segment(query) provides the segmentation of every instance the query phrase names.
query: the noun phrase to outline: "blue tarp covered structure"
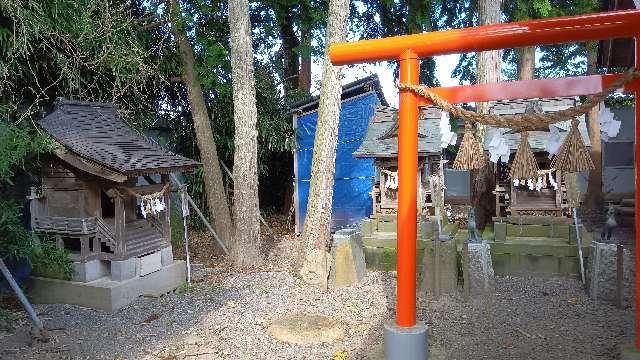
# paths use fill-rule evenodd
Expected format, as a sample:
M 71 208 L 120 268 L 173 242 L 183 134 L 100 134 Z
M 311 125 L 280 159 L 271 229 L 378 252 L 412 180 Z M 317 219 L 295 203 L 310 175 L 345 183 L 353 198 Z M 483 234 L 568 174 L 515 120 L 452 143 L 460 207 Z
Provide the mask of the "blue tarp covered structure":
M 369 120 L 374 115 L 375 105 L 387 104 L 381 93 L 377 77 L 372 76 L 347 85 L 343 89 L 342 105 L 340 115 L 336 154 L 336 170 L 334 180 L 334 187 L 332 217 L 332 229 L 334 230 L 350 226 L 371 215 L 372 211 L 371 191 L 375 181 L 375 171 L 373 159 L 355 159 L 352 154 L 357 150 L 365 136 Z M 298 115 L 294 115 L 294 124 L 296 131 L 295 167 L 296 175 L 295 183 L 296 187 L 296 225 L 297 231 L 301 232 L 307 211 L 308 197 L 310 188 L 311 170 L 315 132 L 318 118 L 317 105 L 317 99 L 311 99 L 305 104 L 299 105 Z

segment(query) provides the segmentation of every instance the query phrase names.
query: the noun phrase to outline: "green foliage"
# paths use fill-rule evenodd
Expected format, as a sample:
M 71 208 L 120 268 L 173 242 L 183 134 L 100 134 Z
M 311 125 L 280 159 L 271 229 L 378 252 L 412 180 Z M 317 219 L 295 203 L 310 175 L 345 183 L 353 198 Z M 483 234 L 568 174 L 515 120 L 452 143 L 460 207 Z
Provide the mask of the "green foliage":
M 72 278 L 74 271 L 69 252 L 64 249 L 60 249 L 57 245 L 55 241 L 45 235 L 39 237 L 39 244 L 34 249 L 30 258 L 34 274 L 68 280 Z
M 0 207 L 2 210 L 0 213 L 0 257 L 3 259 L 11 258 L 16 259 L 29 259 L 33 251 L 33 245 L 31 236 L 24 227 L 21 220 L 22 216 L 22 207 L 15 202 L 0 199 Z
M 51 151 L 55 148 L 54 142 L 40 131 L 27 127 L 13 125 L 7 122 L 0 122 L 0 183 L 7 183 L 11 185 L 15 169 L 20 168 L 25 169 L 25 161 L 33 156 Z

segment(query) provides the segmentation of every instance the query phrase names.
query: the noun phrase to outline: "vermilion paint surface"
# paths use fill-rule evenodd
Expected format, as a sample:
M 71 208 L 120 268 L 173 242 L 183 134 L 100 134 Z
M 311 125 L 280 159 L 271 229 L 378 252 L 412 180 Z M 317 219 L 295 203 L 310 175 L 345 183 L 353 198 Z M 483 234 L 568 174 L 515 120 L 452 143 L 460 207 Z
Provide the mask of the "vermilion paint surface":
M 418 154 L 418 96 L 410 91 L 401 91 L 399 95 L 398 136 L 398 182 L 397 245 L 397 304 L 396 322 L 399 326 L 410 327 L 416 325 L 416 236 L 417 214 L 417 176 Z M 420 61 L 417 55 L 411 50 L 406 50 L 400 57 L 399 77 L 401 82 L 409 84 L 419 84 Z

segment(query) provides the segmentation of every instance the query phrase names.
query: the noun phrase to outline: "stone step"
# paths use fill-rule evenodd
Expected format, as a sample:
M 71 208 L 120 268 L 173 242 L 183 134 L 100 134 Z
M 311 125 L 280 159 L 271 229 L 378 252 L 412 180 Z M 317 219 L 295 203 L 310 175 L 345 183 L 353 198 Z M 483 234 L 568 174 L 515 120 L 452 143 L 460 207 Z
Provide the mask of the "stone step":
M 620 206 L 625 207 L 635 207 L 635 199 L 631 198 L 625 198 L 627 199 L 622 199 L 620 203 Z
M 623 206 L 618 206 L 617 209 L 618 214 L 622 216 L 631 216 L 635 215 L 635 207 Z
M 548 242 L 541 241 L 537 243 L 526 242 L 491 242 L 491 250 L 493 254 L 512 254 L 527 255 L 542 256 L 565 257 L 578 257 L 578 252 L 577 245 L 546 241 Z M 582 246 L 583 256 L 588 257 L 590 246 Z

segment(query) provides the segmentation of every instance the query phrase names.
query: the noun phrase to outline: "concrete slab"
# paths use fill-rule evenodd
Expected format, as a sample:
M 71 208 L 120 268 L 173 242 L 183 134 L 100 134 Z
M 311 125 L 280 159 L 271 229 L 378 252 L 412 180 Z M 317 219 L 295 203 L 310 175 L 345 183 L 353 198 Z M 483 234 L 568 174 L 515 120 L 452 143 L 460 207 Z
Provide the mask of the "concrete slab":
M 60 303 L 73 304 L 109 312 L 114 312 L 129 304 L 140 296 L 159 296 L 174 290 L 186 280 L 186 267 L 184 261 L 180 260 L 146 276 L 140 276 L 120 282 L 114 281 L 109 277 L 105 277 L 89 282 L 77 282 L 38 277 L 31 277 L 28 286 L 28 292 L 33 303 Z

